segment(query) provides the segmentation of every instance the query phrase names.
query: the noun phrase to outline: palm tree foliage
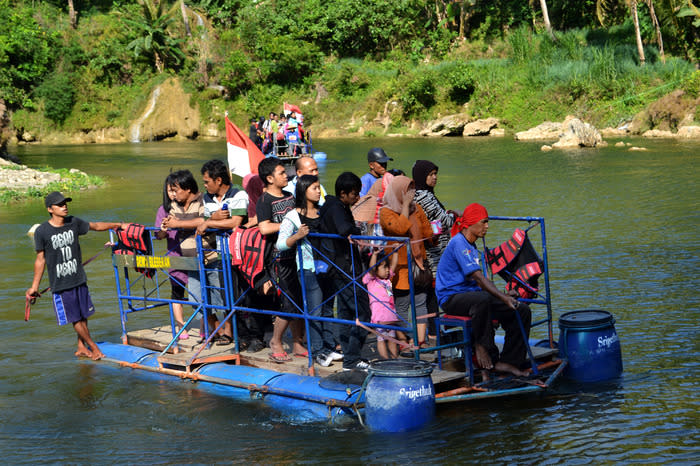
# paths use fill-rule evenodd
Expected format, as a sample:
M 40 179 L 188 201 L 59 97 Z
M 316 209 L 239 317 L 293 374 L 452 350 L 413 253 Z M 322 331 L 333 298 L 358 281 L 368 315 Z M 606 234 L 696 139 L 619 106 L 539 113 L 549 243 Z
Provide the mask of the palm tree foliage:
M 146 57 L 155 67 L 159 74 L 168 66 L 174 67 L 184 62 L 185 56 L 181 48 L 184 40 L 176 37 L 172 34 L 171 29 L 177 18 L 179 4 L 175 3 L 169 10 L 164 3 L 154 0 L 137 0 L 141 8 L 142 15 L 135 18 L 123 17 L 123 21 L 128 25 L 136 37 L 127 45 L 127 49 L 133 50 L 135 57 Z

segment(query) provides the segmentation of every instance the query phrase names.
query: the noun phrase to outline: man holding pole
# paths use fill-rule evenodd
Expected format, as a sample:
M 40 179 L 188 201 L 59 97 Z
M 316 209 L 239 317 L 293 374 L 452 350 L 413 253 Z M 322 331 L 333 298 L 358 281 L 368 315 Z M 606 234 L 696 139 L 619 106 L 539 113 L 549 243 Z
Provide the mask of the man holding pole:
M 98 360 L 105 356 L 90 336 L 87 319 L 94 314 L 94 309 L 87 286 L 87 280 L 83 265 L 78 237 L 90 231 L 104 231 L 122 227 L 122 223 L 110 222 L 90 222 L 68 215 L 68 202 L 73 200 L 56 191 L 46 195 L 45 205 L 50 216 L 49 220 L 41 224 L 36 230 L 34 235 L 36 255 L 34 266 L 34 278 L 31 286 L 25 293 L 27 300 L 36 299 L 39 295 L 38 289 L 45 269 L 47 267 L 58 325 L 72 324 L 78 336 L 76 356 L 83 356 Z

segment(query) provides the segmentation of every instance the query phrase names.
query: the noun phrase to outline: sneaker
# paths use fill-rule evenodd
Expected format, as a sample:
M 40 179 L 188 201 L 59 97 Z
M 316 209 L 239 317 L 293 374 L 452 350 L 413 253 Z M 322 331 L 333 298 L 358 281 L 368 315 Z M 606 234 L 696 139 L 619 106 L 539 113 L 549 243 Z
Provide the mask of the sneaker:
M 339 361 L 343 359 L 343 354 L 340 353 L 335 351 L 331 351 L 333 352 L 330 352 L 330 357 L 331 357 L 333 361 Z
M 320 365 L 324 367 L 328 367 L 332 364 L 333 360 L 330 353 L 319 353 L 315 358 L 316 362 Z
M 368 361 L 361 359 L 352 367 L 345 367 L 344 366 L 343 371 L 349 371 L 354 370 L 366 372 L 368 369 L 370 365 Z

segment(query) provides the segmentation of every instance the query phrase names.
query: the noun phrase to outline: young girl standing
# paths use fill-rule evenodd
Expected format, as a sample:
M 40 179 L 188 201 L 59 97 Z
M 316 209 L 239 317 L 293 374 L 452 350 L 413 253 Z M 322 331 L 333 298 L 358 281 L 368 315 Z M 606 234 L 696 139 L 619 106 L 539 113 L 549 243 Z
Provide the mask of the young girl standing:
M 388 258 L 382 254 L 380 258 L 378 251 L 374 251 L 370 260 L 370 271 L 363 278 L 363 282 L 366 286 L 369 294 L 371 314 L 371 322 L 383 325 L 399 325 L 395 307 L 391 281 L 398 261 L 398 254 L 391 255 L 391 266 Z M 377 339 L 377 347 L 380 357 L 384 359 L 396 359 L 399 355 L 397 344 L 384 338 L 386 336 L 396 338 L 396 331 L 387 329 L 376 329 L 378 334 Z

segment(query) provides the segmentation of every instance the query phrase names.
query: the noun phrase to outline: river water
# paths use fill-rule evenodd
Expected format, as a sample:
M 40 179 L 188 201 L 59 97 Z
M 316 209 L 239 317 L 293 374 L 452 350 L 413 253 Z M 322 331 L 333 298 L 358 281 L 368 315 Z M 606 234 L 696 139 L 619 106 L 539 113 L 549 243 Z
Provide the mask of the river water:
M 547 397 L 503 400 L 440 407 L 435 423 L 416 433 L 368 434 L 356 423 L 338 427 L 321 423 L 297 424 L 258 404 L 236 402 L 200 391 L 193 383 L 162 379 L 73 358 L 74 334 L 71 328 L 58 328 L 47 298 L 34 306 L 30 322 L 23 322 L 23 292 L 31 283 L 34 252 L 27 228 L 47 218 L 41 199 L 0 207 L 0 260 L 3 265 L 0 299 L 2 370 L 0 374 L 0 458 L 7 463 L 431 463 L 700 463 L 700 421 L 698 395 L 700 357 L 699 329 L 700 202 L 697 155 L 700 145 L 673 141 L 632 141 L 651 150 L 632 153 L 620 148 L 541 152 L 538 144 L 516 143 L 511 139 L 373 139 L 316 141 L 315 148 L 328 153 L 329 160 L 319 166 L 322 180 L 331 193 L 336 175 L 346 170 L 364 173 L 368 148 L 381 145 L 394 160 L 390 166 L 409 172 L 415 159 L 428 158 L 440 166 L 437 194 L 446 206 L 460 211 L 469 202 L 482 202 L 492 215 L 529 215 L 546 217 L 555 319 L 568 310 L 599 308 L 613 312 L 623 351 L 624 375 L 613 383 L 585 386 L 565 383 Z M 195 174 L 208 158 L 225 158 L 224 142 L 174 143 L 73 146 L 25 146 L 13 150 L 27 166 L 75 167 L 109 180 L 104 188 L 72 194 L 71 213 L 91 221 L 115 220 L 151 223 L 161 198 L 162 181 L 170 169 L 190 168 Z M 90 321 L 91 332 L 97 341 L 119 341 L 120 327 L 108 253 L 86 267 L 97 313 Z M 108 236 L 93 232 L 81 240 L 84 259 L 98 252 Z M 489 233 L 492 245 L 508 234 L 494 222 Z

